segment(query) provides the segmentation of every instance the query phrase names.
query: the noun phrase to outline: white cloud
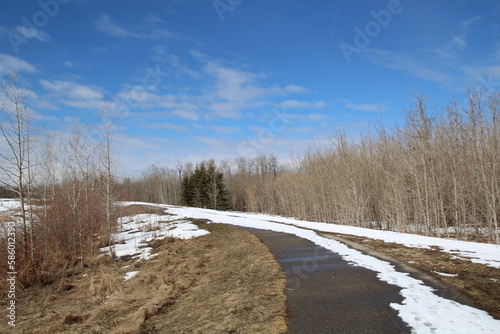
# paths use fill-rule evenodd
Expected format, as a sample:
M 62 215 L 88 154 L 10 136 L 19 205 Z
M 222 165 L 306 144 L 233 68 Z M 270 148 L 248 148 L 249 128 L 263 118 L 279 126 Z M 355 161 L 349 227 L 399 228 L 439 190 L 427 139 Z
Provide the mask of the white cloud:
M 143 127 L 151 129 L 162 130 L 169 130 L 187 133 L 191 132 L 191 130 L 187 127 L 179 124 L 171 123 L 165 122 L 167 123 L 154 123 L 148 124 L 144 126 Z
M 491 92 L 500 90 L 500 65 L 490 65 L 488 66 L 462 66 L 461 69 L 465 75 L 465 81 L 468 85 L 472 85 L 473 88 L 485 89 Z
M 218 134 L 225 135 L 234 134 L 238 133 L 242 131 L 242 129 L 238 127 L 224 126 L 210 126 L 209 128 Z
M 225 67 L 215 62 L 209 62 L 205 68 L 206 73 L 213 77 L 215 80 L 215 96 L 223 100 L 234 102 L 247 102 L 266 95 L 266 89 L 257 86 L 257 75 L 252 73 L 239 70 L 233 68 Z
M 314 113 L 306 115 L 307 119 L 314 122 L 324 121 L 330 118 L 329 116 L 323 114 Z
M 108 15 L 103 12 L 94 23 L 94 26 L 98 31 L 103 32 L 111 36 L 125 38 L 129 37 L 136 38 L 140 38 L 140 34 L 135 33 L 127 30 L 121 27 L 114 23 Z
M 200 119 L 200 117 L 197 111 L 193 110 L 185 109 L 176 109 L 172 111 L 172 113 L 173 115 L 183 119 L 188 120 L 196 121 Z
M 170 65 L 175 74 L 186 75 L 194 79 L 199 79 L 201 74 L 197 71 L 191 69 L 187 66 L 182 64 L 179 56 L 168 51 L 168 49 L 163 45 L 158 45 L 152 48 L 155 55 L 155 60 Z
M 43 88 L 49 91 L 56 93 L 71 99 L 89 100 L 96 99 L 103 99 L 103 94 L 95 88 L 88 86 L 81 85 L 73 82 L 56 80 L 52 82 L 42 79 L 41 78 L 40 82 Z
M 36 67 L 21 59 L 17 57 L 5 54 L 0 53 L 0 74 L 4 74 L 10 72 L 25 72 L 32 73 L 37 72 Z
M 209 108 L 213 111 L 215 116 L 226 118 L 237 119 L 242 118 L 243 114 L 242 110 L 245 109 L 246 105 L 245 103 L 237 102 L 214 102 L 209 105 Z
M 207 115 L 207 117 L 218 117 L 238 119 L 244 116 L 243 111 L 252 108 L 264 105 L 275 105 L 269 100 L 276 96 L 310 92 L 310 89 L 295 85 L 289 85 L 282 87 L 267 83 L 263 74 L 251 72 L 223 65 L 218 62 L 210 60 L 205 57 L 197 57 L 202 61 L 206 61 L 205 72 L 213 81 L 213 88 L 208 91 L 204 97 L 208 104 L 209 109 L 213 111 L 213 115 Z M 324 106 L 324 102 L 307 102 L 292 100 L 288 100 L 279 104 L 280 107 L 290 107 L 294 108 L 305 107 L 310 107 L 319 108 Z
M 460 27 L 465 30 L 466 30 L 474 23 L 481 19 L 481 16 L 476 16 L 469 19 L 464 20 L 460 22 Z
M 369 112 L 376 112 L 383 111 L 388 109 L 388 106 L 384 104 L 379 104 L 363 103 L 359 104 L 353 103 L 350 101 L 344 98 L 343 102 L 346 108 L 353 110 Z
M 300 86 L 294 85 L 287 85 L 284 89 L 285 92 L 288 93 L 308 93 L 311 91 L 308 89 Z
M 326 106 L 326 104 L 322 101 L 310 102 L 306 101 L 290 100 L 286 100 L 278 104 L 278 107 L 283 108 L 322 108 Z
M 41 42 L 47 42 L 51 40 L 50 36 L 46 33 L 40 30 L 33 28 L 25 26 L 21 26 L 19 25 L 14 27 L 13 31 L 18 34 L 27 39 L 35 39 Z
M 460 54 L 468 45 L 467 40 L 469 27 L 473 24 L 480 19 L 480 16 L 476 16 L 469 19 L 464 20 L 460 22 L 459 27 L 460 33 L 454 36 L 446 42 L 442 46 L 429 50 L 433 53 L 447 60 L 456 60 Z
M 143 30 L 148 30 L 145 32 L 136 32 L 122 27 L 113 21 L 110 16 L 103 12 L 94 22 L 94 28 L 99 31 L 111 36 L 121 38 L 148 39 L 156 39 L 173 38 L 177 38 L 176 34 L 164 29 L 153 28 L 147 27 L 142 27 Z M 154 24 L 158 23 L 157 21 L 153 22 L 148 21 L 148 23 L 152 23 Z
M 431 69 L 430 67 L 423 64 L 420 64 L 415 60 L 405 55 L 390 51 L 365 48 L 359 55 L 366 60 L 382 67 L 383 67 L 399 71 L 415 77 L 444 84 L 451 82 L 453 80 L 449 75 L 439 71 Z
M 56 80 L 51 82 L 47 80 L 41 79 L 40 83 L 44 89 L 48 91 L 51 96 L 56 98 L 59 102 L 68 106 L 89 109 L 102 107 L 103 95 L 100 88 L 81 85 L 74 82 Z

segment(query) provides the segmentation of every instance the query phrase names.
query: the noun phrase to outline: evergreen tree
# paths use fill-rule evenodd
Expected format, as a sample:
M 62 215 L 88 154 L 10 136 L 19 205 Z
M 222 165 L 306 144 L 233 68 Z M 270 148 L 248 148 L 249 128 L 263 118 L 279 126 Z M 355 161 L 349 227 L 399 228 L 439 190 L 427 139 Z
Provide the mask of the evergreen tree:
M 182 200 L 182 204 L 186 206 L 194 206 L 194 187 L 193 183 L 191 179 L 191 176 L 188 175 L 183 178 L 182 183 L 182 192 L 181 196 Z
M 204 163 L 204 162 L 197 166 L 195 170 L 191 175 L 185 176 L 182 182 L 182 199 L 183 205 L 221 210 L 228 210 L 229 208 L 228 194 L 223 181 L 223 173 L 216 170 L 215 163 L 212 159 L 208 164 Z

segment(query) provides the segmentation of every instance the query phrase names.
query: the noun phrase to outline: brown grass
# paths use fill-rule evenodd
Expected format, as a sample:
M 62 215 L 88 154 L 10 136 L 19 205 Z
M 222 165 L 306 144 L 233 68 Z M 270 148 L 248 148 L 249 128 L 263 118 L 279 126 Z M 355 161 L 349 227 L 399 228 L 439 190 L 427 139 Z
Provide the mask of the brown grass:
M 233 227 L 216 224 L 206 224 L 199 222 L 212 233 L 206 236 L 185 241 L 170 239 L 152 242 L 158 256 L 147 262 L 131 262 L 123 259 L 114 261 L 102 258 L 54 283 L 41 288 L 34 287 L 18 293 L 16 333 L 282 333 L 286 331 L 285 314 L 285 280 L 278 265 L 268 250 L 256 237 L 245 231 Z M 138 270 L 140 274 L 128 281 L 123 281 L 125 272 Z M 4 308 L 4 301 L 0 301 L 0 307 Z
M 454 259 L 451 254 L 443 252 L 436 248 L 431 249 L 411 248 L 394 243 L 386 243 L 384 241 L 349 235 L 339 235 L 343 238 L 359 243 L 390 255 L 394 257 L 409 263 L 413 266 L 422 270 L 434 276 L 444 282 L 451 285 L 459 291 L 472 299 L 476 303 L 478 307 L 488 312 L 495 318 L 500 319 L 500 269 L 491 267 L 484 265 L 470 262 L 466 260 Z M 453 274 L 458 274 L 458 276 L 451 277 L 440 275 L 434 272 Z
M 169 213 L 165 212 L 165 209 L 150 205 L 134 204 L 135 205 L 121 206 L 119 208 L 119 215 L 122 216 L 131 216 L 139 214 L 145 214 L 143 213 L 162 215 L 170 215 Z

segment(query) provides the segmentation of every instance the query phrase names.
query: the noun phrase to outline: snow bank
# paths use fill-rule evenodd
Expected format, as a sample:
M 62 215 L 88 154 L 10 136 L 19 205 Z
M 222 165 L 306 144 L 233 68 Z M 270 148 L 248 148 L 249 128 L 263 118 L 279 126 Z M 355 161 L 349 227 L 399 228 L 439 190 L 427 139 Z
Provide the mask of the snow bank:
M 457 258 L 491 266 L 491 267 L 500 268 L 500 245 L 489 244 L 431 237 L 405 233 L 378 230 L 349 226 L 315 222 L 311 222 L 269 215 L 237 212 L 223 213 L 223 214 L 234 217 L 248 218 L 261 221 L 264 224 L 271 221 L 324 232 L 345 234 L 376 239 L 399 244 L 409 247 L 420 248 L 425 248 L 438 247 L 443 251 L 452 254 Z M 218 212 L 213 210 L 205 210 L 206 213 L 218 214 Z
M 402 288 L 400 293 L 404 299 L 401 304 L 394 303 L 390 305 L 408 325 L 412 327 L 414 333 L 500 333 L 500 321 L 494 319 L 488 313 L 435 295 L 432 288 L 425 285 L 422 281 L 412 278 L 406 273 L 399 272 L 389 263 L 364 254 L 345 245 L 335 240 L 322 237 L 310 229 L 315 229 L 328 232 L 352 234 L 394 242 L 413 247 L 423 247 L 438 246 L 458 256 L 472 257 L 471 261 L 488 264 L 497 267 L 500 263 L 500 259 L 497 254 L 493 254 L 493 250 L 498 251 L 498 246 L 430 238 L 400 233 L 379 231 L 343 226 L 308 222 L 273 216 L 230 212 L 220 212 L 212 210 L 166 206 L 160 206 L 168 208 L 168 212 L 175 214 L 178 218 L 187 217 L 207 219 L 213 222 L 270 230 L 293 234 L 311 241 L 318 245 L 335 252 L 354 265 L 361 266 L 375 271 L 379 279 L 388 283 Z

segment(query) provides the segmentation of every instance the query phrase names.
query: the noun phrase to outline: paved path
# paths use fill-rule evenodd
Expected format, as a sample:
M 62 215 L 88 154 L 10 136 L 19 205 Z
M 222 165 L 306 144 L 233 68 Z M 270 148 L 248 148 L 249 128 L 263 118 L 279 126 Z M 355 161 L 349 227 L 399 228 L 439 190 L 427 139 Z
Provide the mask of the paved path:
M 271 251 L 281 266 L 287 277 L 287 305 L 291 314 L 288 324 L 288 333 L 298 333 L 302 334 L 311 333 L 317 334 L 324 333 L 354 333 L 358 334 L 367 333 L 408 333 L 411 331 L 388 304 L 393 303 L 399 303 L 403 300 L 399 294 L 400 288 L 381 281 L 376 277 L 376 273 L 364 268 L 351 265 L 338 255 L 307 240 L 294 235 L 264 230 L 246 229 L 258 237 Z

